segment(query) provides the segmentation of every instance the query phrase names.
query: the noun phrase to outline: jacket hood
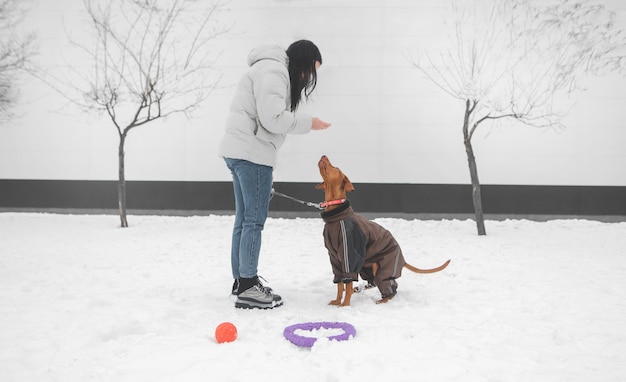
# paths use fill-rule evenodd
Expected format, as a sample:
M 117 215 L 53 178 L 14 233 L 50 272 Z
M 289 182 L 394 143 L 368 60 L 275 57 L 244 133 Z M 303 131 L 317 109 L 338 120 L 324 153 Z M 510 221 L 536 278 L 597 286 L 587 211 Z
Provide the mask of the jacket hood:
M 277 61 L 286 65 L 288 64 L 288 57 L 284 48 L 277 44 L 266 44 L 255 47 L 251 50 L 248 56 L 248 65 L 251 66 L 255 63 L 261 60 L 268 59 Z

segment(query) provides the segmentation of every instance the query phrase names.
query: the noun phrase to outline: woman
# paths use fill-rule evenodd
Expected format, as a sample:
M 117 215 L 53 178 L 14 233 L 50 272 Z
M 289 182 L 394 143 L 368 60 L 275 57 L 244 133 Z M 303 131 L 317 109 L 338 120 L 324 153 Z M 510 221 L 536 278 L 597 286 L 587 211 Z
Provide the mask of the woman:
M 232 173 L 236 212 L 232 238 L 231 263 L 234 280 L 232 293 L 238 297 L 234 307 L 270 309 L 282 305 L 282 299 L 269 288 L 263 286 L 259 280 L 257 271 L 261 242 L 261 234 L 267 217 L 272 184 L 272 171 L 276 163 L 277 151 L 283 143 L 287 134 L 305 134 L 312 130 L 325 130 L 330 124 L 310 115 L 296 112 L 304 94 L 307 99 L 316 86 L 317 80 L 316 71 L 323 62 L 318 48 L 308 40 L 294 41 L 286 51 L 278 45 L 263 45 L 252 50 L 248 57 L 249 69 L 239 82 L 231 105 L 224 136 L 220 144 L 219 153 Z

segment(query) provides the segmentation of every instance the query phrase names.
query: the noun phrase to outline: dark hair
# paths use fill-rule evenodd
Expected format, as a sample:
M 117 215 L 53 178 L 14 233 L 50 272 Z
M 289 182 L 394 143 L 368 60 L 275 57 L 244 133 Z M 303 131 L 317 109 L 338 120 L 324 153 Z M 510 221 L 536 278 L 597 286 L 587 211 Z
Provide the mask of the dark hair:
M 322 63 L 321 53 L 315 44 L 307 40 L 300 40 L 291 44 L 286 51 L 287 55 L 289 59 L 288 68 L 291 86 L 291 112 L 296 110 L 301 100 L 303 89 L 305 98 L 308 98 L 315 88 L 317 83 L 317 77 L 315 64 L 317 60 Z

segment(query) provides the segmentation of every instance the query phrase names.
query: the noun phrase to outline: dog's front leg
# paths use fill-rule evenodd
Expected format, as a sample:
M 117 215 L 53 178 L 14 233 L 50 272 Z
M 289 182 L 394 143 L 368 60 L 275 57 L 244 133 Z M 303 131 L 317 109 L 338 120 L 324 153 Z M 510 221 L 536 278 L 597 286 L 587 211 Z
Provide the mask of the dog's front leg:
M 337 285 L 337 294 L 336 299 L 329 302 L 329 305 L 340 305 L 343 296 L 344 288 L 344 283 L 342 282 L 338 282 Z
M 351 297 L 353 293 L 354 290 L 352 281 L 351 281 L 345 284 L 345 297 L 343 303 L 340 304 L 340 306 L 348 306 L 350 305 Z

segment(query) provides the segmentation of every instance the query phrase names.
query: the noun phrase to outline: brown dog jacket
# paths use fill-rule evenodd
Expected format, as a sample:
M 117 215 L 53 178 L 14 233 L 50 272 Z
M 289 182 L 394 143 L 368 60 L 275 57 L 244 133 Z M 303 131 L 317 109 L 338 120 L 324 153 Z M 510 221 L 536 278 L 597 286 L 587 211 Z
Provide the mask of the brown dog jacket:
M 394 280 L 400 276 L 405 262 L 400 246 L 390 232 L 381 226 L 355 213 L 348 200 L 344 204 L 332 210 L 322 212 L 321 216 L 325 223 L 323 234 L 325 245 L 328 251 L 334 276 L 333 283 L 357 281 L 359 273 L 363 279 L 377 286 L 383 296 L 395 294 L 396 284 Z M 371 268 L 372 263 L 377 263 L 379 267 L 375 277 L 372 273 Z

